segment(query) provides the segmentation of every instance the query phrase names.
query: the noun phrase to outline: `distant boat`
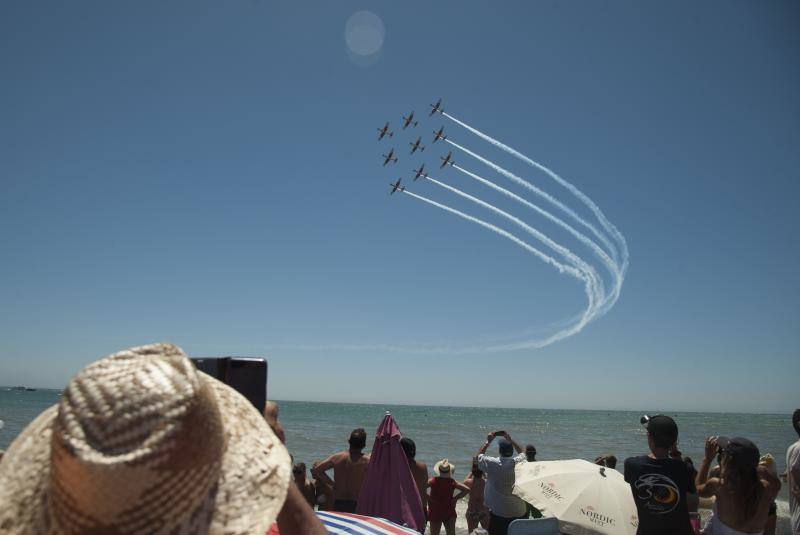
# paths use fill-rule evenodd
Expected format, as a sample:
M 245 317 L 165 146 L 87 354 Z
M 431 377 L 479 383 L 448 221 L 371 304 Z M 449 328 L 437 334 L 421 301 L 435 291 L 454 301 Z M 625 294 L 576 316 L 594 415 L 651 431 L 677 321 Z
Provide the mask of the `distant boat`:
M 29 387 L 25 387 L 25 391 L 36 391 L 37 389 Z
M 36 391 L 36 389 L 34 388 L 22 386 L 17 386 L 12 388 L 9 390 L 18 391 Z

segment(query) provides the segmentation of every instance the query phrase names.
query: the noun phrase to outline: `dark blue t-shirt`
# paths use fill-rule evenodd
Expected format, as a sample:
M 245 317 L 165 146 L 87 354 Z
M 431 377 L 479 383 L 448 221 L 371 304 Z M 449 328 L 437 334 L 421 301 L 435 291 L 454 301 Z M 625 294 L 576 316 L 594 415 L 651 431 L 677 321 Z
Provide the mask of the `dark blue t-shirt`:
M 630 485 L 637 508 L 639 520 L 638 534 L 643 535 L 692 534 L 686 499 L 687 492 L 696 493 L 695 485 L 690 473 L 684 462 L 673 458 L 657 459 L 645 456 L 627 458 L 624 467 L 624 478 Z

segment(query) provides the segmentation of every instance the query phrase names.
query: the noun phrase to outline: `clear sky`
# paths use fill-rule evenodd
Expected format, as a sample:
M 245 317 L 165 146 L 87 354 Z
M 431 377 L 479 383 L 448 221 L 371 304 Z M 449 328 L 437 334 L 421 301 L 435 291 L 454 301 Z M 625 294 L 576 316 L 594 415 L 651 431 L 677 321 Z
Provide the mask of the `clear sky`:
M 86 363 L 119 349 L 156 341 L 174 341 L 192 355 L 264 355 L 270 361 L 269 396 L 280 399 L 570 408 L 661 408 L 669 410 L 784 411 L 800 404 L 799 226 L 800 162 L 800 6 L 797 2 L 387 2 L 141 1 L 127 3 L 6 1 L 0 4 L 0 383 L 59 387 Z M 407 352 L 380 348 L 471 346 L 543 331 L 580 313 L 586 304 L 581 284 L 495 234 L 404 195 L 388 196 L 388 181 L 402 175 L 413 191 L 491 221 L 529 240 L 518 228 L 428 182 L 410 182 L 410 169 L 425 161 L 431 168 L 449 148 L 431 144 L 431 130 L 442 125 L 453 140 L 519 174 L 587 216 L 591 214 L 555 182 L 440 116 L 428 120 L 426 106 L 441 96 L 448 112 L 556 170 L 592 198 L 627 238 L 631 262 L 618 304 L 576 335 L 542 349 L 487 353 Z M 449 168 L 432 175 L 506 209 L 588 259 L 591 255 L 550 223 Z M 522 189 L 475 160 L 454 150 L 457 163 L 537 202 Z M 398 131 L 401 114 L 416 110 L 426 152 L 408 156 L 412 131 Z M 348 18 L 365 9 L 381 19 L 384 31 L 369 26 L 345 39 Z M 389 119 L 396 137 L 378 143 L 375 129 Z M 379 155 L 394 145 L 399 163 L 382 169 Z

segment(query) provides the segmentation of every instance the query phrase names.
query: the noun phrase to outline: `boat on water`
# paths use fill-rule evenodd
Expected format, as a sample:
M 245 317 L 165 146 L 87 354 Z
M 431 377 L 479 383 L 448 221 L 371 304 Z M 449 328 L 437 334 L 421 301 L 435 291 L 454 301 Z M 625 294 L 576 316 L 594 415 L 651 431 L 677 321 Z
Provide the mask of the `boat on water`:
M 34 388 L 22 386 L 16 386 L 11 388 L 8 390 L 17 391 L 36 391 L 36 389 Z

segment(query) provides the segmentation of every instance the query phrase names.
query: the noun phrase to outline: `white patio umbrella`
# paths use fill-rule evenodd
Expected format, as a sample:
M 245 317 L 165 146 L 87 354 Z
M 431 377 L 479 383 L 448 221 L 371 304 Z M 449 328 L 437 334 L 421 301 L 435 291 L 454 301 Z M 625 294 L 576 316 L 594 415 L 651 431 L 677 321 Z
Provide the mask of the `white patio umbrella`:
M 635 535 L 638 525 L 638 517 L 630 486 L 616 470 L 596 465 L 584 460 L 576 460 L 524 462 L 516 464 L 514 494 L 538 508 L 546 515 L 559 518 L 559 532 L 575 535 Z

